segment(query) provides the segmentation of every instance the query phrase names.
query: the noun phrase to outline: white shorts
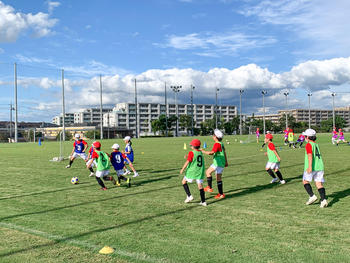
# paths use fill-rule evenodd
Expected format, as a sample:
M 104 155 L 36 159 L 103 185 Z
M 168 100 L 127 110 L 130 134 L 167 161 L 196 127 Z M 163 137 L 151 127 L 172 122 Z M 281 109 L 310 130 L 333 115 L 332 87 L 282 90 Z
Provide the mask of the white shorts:
M 79 157 L 83 159 L 84 160 L 88 159 L 87 158 L 87 157 L 86 153 L 78 153 L 74 152 L 72 157 L 75 158 Z
M 120 170 L 115 170 L 117 175 L 117 176 L 121 176 L 124 175 L 124 171 L 122 169 Z
M 97 164 L 95 159 L 91 164 L 91 168 L 96 167 L 97 167 Z M 86 163 L 87 167 L 88 165 L 91 160 L 90 158 Z
M 222 174 L 224 169 L 224 167 L 221 167 L 215 166 L 213 163 L 210 167 L 214 169 L 216 174 Z
M 267 162 L 266 167 L 266 169 L 270 169 L 274 170 L 276 169 L 280 169 L 280 162 L 275 163 L 271 162 Z
M 185 176 L 184 175 L 184 179 L 188 182 L 191 183 L 195 180 L 196 180 L 197 184 L 202 184 L 204 180 L 204 179 L 190 179 Z
M 101 171 L 96 171 L 96 177 L 100 178 L 105 176 L 109 175 L 110 171 L 108 170 L 105 170 Z
M 308 172 L 304 171 L 303 178 L 303 180 L 311 182 L 313 179 L 316 182 L 322 182 L 322 184 L 325 180 L 324 179 L 324 171 L 313 171 L 310 173 L 306 173 Z

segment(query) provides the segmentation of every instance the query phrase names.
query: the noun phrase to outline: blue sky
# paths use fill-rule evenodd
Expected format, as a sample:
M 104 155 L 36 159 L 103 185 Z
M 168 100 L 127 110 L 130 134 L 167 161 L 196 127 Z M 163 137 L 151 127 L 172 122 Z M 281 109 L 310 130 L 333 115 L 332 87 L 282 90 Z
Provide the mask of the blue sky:
M 140 97 L 147 101 L 162 102 L 164 83 L 184 86 L 179 98 L 183 103 L 189 102 L 189 88 L 191 84 L 196 85 L 195 102 L 214 103 L 215 86 L 220 88 L 219 101 L 223 104 L 238 104 L 238 89 L 245 89 L 243 108 L 244 113 L 261 112 L 261 89 L 268 90 L 266 102 L 268 112 L 274 112 L 285 107 L 283 93 L 286 89 L 290 92 L 289 107 L 306 108 L 308 90 L 313 92 L 312 103 L 314 108 L 331 108 L 330 91 L 338 92 L 336 106 L 349 106 L 350 54 L 350 28 L 347 17 L 350 12 L 350 2 L 345 0 L 326 1 L 320 0 L 282 0 L 278 1 L 230 0 L 162 0 L 114 1 L 110 0 L 90 1 L 37 1 L 1 0 L 0 5 L 0 86 L 3 95 L 0 101 L 0 119 L 8 119 L 7 104 L 13 101 L 12 83 L 14 62 L 18 63 L 20 111 L 20 120 L 49 120 L 60 111 L 60 69 L 66 69 L 67 111 L 74 111 L 98 104 L 98 75 L 102 73 L 105 92 L 104 101 L 107 105 L 132 100 L 132 79 L 138 78 Z

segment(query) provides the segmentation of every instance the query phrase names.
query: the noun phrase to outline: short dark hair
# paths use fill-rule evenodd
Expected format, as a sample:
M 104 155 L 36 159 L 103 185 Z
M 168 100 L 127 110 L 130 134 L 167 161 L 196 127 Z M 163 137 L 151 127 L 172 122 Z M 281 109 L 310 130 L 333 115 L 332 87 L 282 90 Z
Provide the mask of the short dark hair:
M 221 142 L 223 138 L 219 138 L 216 136 L 215 136 L 218 140 L 219 141 Z
M 195 150 L 196 149 L 200 149 L 200 146 L 193 146 Z
M 312 141 L 316 141 L 317 137 L 316 139 L 316 136 L 308 136 L 308 139 Z

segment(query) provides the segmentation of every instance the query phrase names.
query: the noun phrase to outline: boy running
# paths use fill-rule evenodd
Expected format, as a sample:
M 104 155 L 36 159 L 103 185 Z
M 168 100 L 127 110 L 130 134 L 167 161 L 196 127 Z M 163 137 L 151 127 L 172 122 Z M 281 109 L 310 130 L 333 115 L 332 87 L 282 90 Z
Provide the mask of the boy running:
M 272 134 L 266 134 L 265 138 L 265 142 L 267 145 L 267 152 L 264 154 L 268 157 L 268 161 L 266 165 L 266 170 L 269 175 L 273 178 L 271 182 L 272 183 L 274 183 L 280 180 L 280 184 L 284 184 L 286 183 L 282 176 L 281 172 L 279 170 L 280 166 L 280 162 L 281 160 L 276 150 L 275 146 L 272 142 L 273 137 Z M 279 179 L 277 179 L 274 173 L 275 172 L 278 178 Z
M 313 203 L 317 200 L 317 196 L 313 192 L 310 182 L 314 180 L 317 188 L 320 195 L 321 200 L 320 207 L 323 208 L 328 205 L 326 198 L 326 194 L 325 189 L 323 185 L 324 181 L 324 166 L 321 154 L 319 148 L 318 144 L 315 143 L 316 139 L 316 131 L 312 129 L 308 129 L 303 133 L 306 137 L 307 143 L 305 147 L 306 152 L 305 153 L 305 161 L 303 179 L 304 188 L 309 195 L 309 199 L 306 203 L 307 206 Z
M 91 167 L 89 169 L 88 165 L 88 162 L 91 160 L 93 151 L 94 151 L 94 147 L 92 146 L 91 146 L 88 152 L 88 155 L 86 161 L 87 169 L 91 170 L 90 171 L 90 175 L 89 175 L 90 177 L 94 176 L 94 172 L 93 167 L 96 166 L 97 166 L 96 161 L 92 163 Z
M 336 143 L 337 147 L 340 141 L 341 142 L 348 143 L 345 139 L 344 134 L 342 130 L 343 129 L 339 129 L 339 138 Z
M 73 145 L 73 149 L 70 156 L 70 160 L 69 165 L 66 166 L 66 168 L 70 168 L 75 159 L 75 158 L 79 157 L 83 159 L 86 163 L 87 157 L 85 152 L 88 146 L 88 144 L 82 139 L 81 139 L 79 134 L 75 134 L 75 141 Z
M 292 129 L 289 129 L 288 134 L 288 139 L 289 147 L 293 146 L 293 148 L 295 148 L 294 137 L 294 133 Z
M 284 131 L 284 145 L 288 145 L 288 139 L 289 127 L 287 127 Z
M 256 133 L 257 143 L 259 143 L 260 131 L 258 127 L 256 130 Z
M 188 203 L 193 200 L 193 196 L 191 195 L 189 187 L 187 182 L 191 183 L 196 180 L 200 193 L 201 201 L 199 204 L 203 206 L 207 206 L 205 199 L 205 193 L 203 187 L 203 181 L 205 177 L 204 170 L 205 165 L 204 164 L 204 160 L 203 153 L 199 150 L 201 143 L 199 139 L 193 139 L 190 144 L 192 150 L 188 154 L 187 159 L 180 172 L 182 175 L 185 169 L 186 169 L 185 175 L 182 181 L 183 186 L 187 197 L 184 202 Z
M 107 189 L 101 178 L 106 181 L 112 181 L 113 185 L 116 185 L 116 182 L 113 176 L 109 176 L 110 172 L 109 170 L 110 166 L 109 158 L 107 154 L 102 151 L 101 150 L 101 143 L 97 141 L 93 143 L 94 151 L 93 151 L 91 160 L 88 163 L 88 167 L 91 167 L 92 164 L 95 160 L 97 164 L 96 179 L 98 183 L 101 187 L 101 190 L 107 190 Z
M 305 136 L 302 134 L 300 134 L 298 139 L 297 140 L 297 144 L 300 143 L 299 146 L 299 148 L 301 148 L 305 140 Z
M 126 136 L 124 139 L 124 141 L 126 145 L 124 153 L 128 159 L 128 160 L 125 161 L 125 171 L 124 175 L 130 174 L 130 171 L 127 169 L 126 164 L 130 164 L 129 165 L 131 168 L 133 161 L 134 163 L 134 154 L 133 150 L 131 146 L 132 145 L 131 138 L 130 136 Z M 133 168 L 134 173 L 133 177 L 135 177 L 139 176 L 139 175 Z M 131 167 L 130 165 L 131 163 Z
M 204 188 L 204 191 L 209 192 L 213 192 L 212 185 L 212 173 L 215 171 L 217 183 L 218 191 L 219 192 L 215 197 L 215 199 L 218 199 L 225 198 L 225 195 L 223 194 L 223 190 L 222 175 L 224 168 L 228 166 L 226 153 L 225 150 L 224 145 L 222 142 L 223 137 L 223 133 L 219 130 L 215 128 L 213 137 L 212 137 L 215 142 L 213 147 L 211 151 L 206 151 L 202 150 L 202 153 L 209 155 L 213 155 L 213 164 L 207 169 L 206 174 L 207 178 L 208 186 Z

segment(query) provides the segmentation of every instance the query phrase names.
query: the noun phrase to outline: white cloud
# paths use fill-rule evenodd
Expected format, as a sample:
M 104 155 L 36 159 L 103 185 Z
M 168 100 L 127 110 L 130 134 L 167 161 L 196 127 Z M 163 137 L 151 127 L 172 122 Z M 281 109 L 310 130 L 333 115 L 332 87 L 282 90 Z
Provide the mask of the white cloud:
M 16 41 L 21 34 L 27 30 L 31 30 L 34 37 L 42 37 L 52 33 L 51 29 L 57 24 L 58 20 L 50 18 L 48 14 L 40 12 L 36 14 L 16 12 L 12 6 L 6 5 L 0 0 L 0 43 L 12 42 Z
M 14 57 L 14 60 L 15 58 L 16 62 L 25 63 L 50 63 L 51 61 L 52 60 L 46 59 L 45 59 L 34 57 L 30 57 L 19 54 L 16 54 Z
M 48 6 L 48 10 L 50 14 L 52 13 L 55 8 L 60 6 L 62 4 L 59 2 L 49 1 L 47 2 Z
M 0 54 L 3 54 L 5 52 L 4 49 L 0 48 Z

